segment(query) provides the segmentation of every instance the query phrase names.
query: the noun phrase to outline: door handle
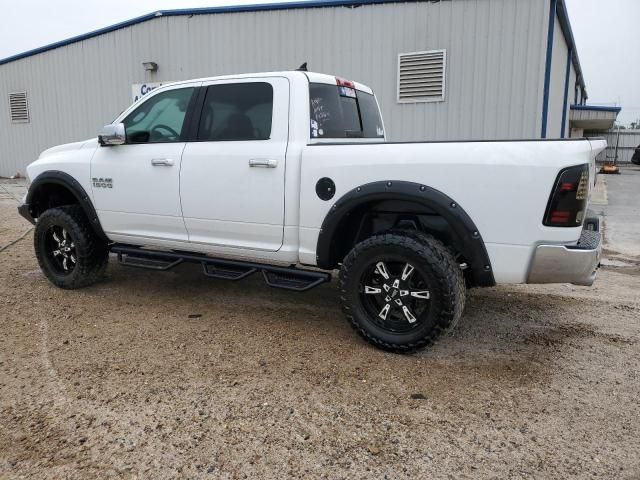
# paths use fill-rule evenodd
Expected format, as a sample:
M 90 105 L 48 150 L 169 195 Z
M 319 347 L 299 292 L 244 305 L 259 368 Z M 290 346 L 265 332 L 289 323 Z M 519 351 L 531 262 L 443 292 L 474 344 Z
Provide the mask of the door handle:
M 151 160 L 151 164 L 154 166 L 172 166 L 174 165 L 174 161 L 172 159 L 162 158 L 155 158 Z
M 255 167 L 276 168 L 277 166 L 277 160 L 275 159 L 259 158 L 254 158 L 249 160 L 249 166 L 251 167 Z

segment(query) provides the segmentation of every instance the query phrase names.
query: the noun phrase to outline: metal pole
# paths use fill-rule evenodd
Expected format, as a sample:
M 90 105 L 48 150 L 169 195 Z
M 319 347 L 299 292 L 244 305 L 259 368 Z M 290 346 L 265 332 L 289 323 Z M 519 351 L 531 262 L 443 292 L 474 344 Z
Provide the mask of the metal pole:
M 618 125 L 617 132 L 616 144 L 614 154 L 614 166 L 617 165 L 618 152 L 618 148 L 620 135 L 620 125 Z

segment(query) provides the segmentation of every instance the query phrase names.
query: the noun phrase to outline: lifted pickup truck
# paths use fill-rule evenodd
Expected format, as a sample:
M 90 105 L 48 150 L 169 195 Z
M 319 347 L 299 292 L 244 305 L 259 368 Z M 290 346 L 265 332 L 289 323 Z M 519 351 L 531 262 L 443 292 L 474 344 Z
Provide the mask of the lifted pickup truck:
M 601 243 L 598 219 L 588 216 L 587 203 L 595 180 L 594 157 L 605 148 L 605 141 L 581 139 L 562 141 L 387 142 L 376 97 L 366 85 L 323 74 L 297 71 L 220 77 L 182 82 L 158 88 L 132 105 L 94 139 L 48 149 L 27 170 L 32 183 L 19 212 L 35 224 L 35 251 L 42 271 L 55 286 L 71 289 L 93 284 L 104 274 L 111 250 L 123 265 L 166 270 L 184 262 L 198 262 L 207 276 L 235 281 L 260 272 L 270 286 L 303 291 L 330 280 L 333 269 L 339 269 L 340 296 L 347 318 L 358 333 L 377 347 L 397 352 L 409 352 L 425 346 L 456 325 L 464 309 L 466 288 L 492 286 L 498 283 L 568 283 L 592 285 L 599 262 Z

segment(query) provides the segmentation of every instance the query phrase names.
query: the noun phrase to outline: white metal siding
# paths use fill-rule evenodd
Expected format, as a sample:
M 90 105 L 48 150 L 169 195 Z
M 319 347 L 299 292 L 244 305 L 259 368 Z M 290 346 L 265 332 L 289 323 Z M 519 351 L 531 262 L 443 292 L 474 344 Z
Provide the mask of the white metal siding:
M 100 127 L 111 120 L 131 102 L 131 84 L 152 81 L 169 81 L 233 73 L 293 69 L 307 60 L 310 70 L 336 74 L 371 86 L 378 95 L 390 140 L 417 140 L 526 138 L 539 137 L 547 28 L 548 0 L 454 0 L 438 2 L 420 2 L 223 14 L 163 17 L 0 66 L 0 96 L 12 91 L 29 91 L 31 124 L 9 124 L 7 115 L 0 116 L 0 176 L 24 171 L 26 165 L 48 146 L 95 136 Z M 447 49 L 446 99 L 442 102 L 401 104 L 397 102 L 397 54 L 434 49 Z M 156 73 L 144 72 L 142 61 L 154 61 L 160 66 Z
M 567 100 L 567 108 L 565 130 L 565 137 L 568 138 L 570 137 L 570 106 L 574 103 L 575 95 L 576 72 L 572 62 L 570 69 L 570 73 L 568 85 Z
M 618 113 L 614 111 L 604 111 L 596 109 L 576 110 L 575 109 L 570 111 L 570 115 L 571 121 L 577 124 L 582 128 L 586 128 L 583 123 L 586 121 L 593 123 L 597 121 L 606 122 L 613 124 L 617 117 Z M 591 130 L 595 130 L 594 128 L 590 128 Z
M 564 91 L 566 76 L 566 66 L 568 51 L 568 47 L 563 35 L 559 20 L 556 18 L 554 30 L 554 34 L 552 54 L 551 77 L 549 92 L 549 102 L 547 122 L 547 138 L 560 138 L 561 132 L 564 98 Z

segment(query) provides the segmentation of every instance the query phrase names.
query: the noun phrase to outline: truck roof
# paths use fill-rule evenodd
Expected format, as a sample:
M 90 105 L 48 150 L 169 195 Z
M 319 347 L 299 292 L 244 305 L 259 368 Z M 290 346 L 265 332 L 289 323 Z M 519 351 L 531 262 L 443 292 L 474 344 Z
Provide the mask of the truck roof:
M 163 85 L 163 87 L 196 81 L 200 81 L 204 82 L 209 81 L 253 78 L 269 76 L 280 76 L 295 80 L 300 79 L 302 75 L 306 76 L 309 82 L 336 85 L 336 78 L 353 81 L 356 89 L 373 95 L 372 89 L 364 84 L 338 76 L 314 72 L 297 71 L 286 71 L 264 72 L 237 74 L 202 78 L 186 80 Z

